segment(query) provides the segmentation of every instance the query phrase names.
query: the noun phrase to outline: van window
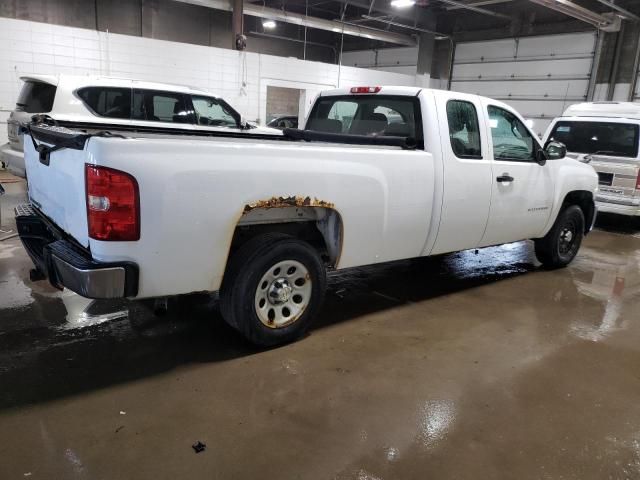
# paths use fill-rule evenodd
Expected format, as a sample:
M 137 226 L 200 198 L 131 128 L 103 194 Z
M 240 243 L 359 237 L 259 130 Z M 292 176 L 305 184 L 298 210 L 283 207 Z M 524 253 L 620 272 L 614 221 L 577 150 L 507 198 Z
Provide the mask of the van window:
M 347 95 L 321 97 L 317 100 L 310 114 L 306 129 L 321 132 L 371 136 L 391 136 L 410 137 L 415 139 L 419 148 L 423 148 L 423 140 L 419 105 L 417 97 L 380 95 Z
M 109 118 L 129 119 L 131 115 L 131 89 L 127 88 L 109 87 L 89 87 L 78 90 L 78 95 L 88 109 L 96 115 Z
M 488 109 L 490 127 L 493 145 L 494 159 L 498 160 L 521 161 L 535 161 L 535 152 L 534 148 L 535 142 L 532 135 L 521 121 L 512 113 L 502 108 L 494 106 L 489 106 Z
M 31 113 L 46 113 L 51 112 L 57 87 L 43 82 L 33 81 L 26 81 L 22 88 L 16 103 L 16 110 Z
M 599 153 L 605 155 L 636 158 L 638 151 L 638 143 L 639 129 L 638 125 L 613 122 L 566 121 L 558 121 L 554 127 L 548 140 L 559 141 L 566 145 L 568 151 L 577 153 L 594 154 Z
M 447 102 L 447 114 L 451 146 L 454 153 L 457 157 L 465 159 L 482 159 L 480 134 L 479 125 L 476 108 L 471 102 L 458 100 L 451 100 Z
M 139 120 L 156 121 L 174 123 L 192 123 L 192 116 L 190 110 L 187 106 L 186 96 L 180 93 L 163 91 L 145 90 L 134 90 L 133 109 L 132 118 Z
M 205 126 L 239 127 L 240 115 L 224 102 L 214 98 L 198 96 L 192 96 L 192 101 L 197 124 Z

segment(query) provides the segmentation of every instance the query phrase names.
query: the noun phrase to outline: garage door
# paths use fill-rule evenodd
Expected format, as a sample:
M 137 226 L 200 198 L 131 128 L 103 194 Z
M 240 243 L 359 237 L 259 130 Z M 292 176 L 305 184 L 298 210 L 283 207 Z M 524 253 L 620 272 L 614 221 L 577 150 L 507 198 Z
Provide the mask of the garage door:
M 456 47 L 452 79 L 451 90 L 473 93 L 498 99 L 516 108 L 525 118 L 533 120 L 536 132 L 543 133 L 552 118 L 561 114 L 568 105 L 586 100 L 596 41 L 595 33 L 583 33 L 528 37 L 513 39 L 458 43 Z

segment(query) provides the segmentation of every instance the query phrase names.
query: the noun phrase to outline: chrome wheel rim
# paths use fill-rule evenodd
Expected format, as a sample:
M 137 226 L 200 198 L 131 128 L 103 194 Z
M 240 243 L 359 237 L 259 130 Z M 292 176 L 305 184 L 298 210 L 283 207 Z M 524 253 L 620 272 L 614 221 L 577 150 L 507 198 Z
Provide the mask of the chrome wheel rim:
M 275 264 L 267 270 L 258 283 L 255 296 L 255 310 L 260 321 L 269 328 L 280 328 L 290 325 L 300 318 L 310 303 L 312 291 L 312 283 L 308 269 L 300 262 L 293 260 L 285 260 Z

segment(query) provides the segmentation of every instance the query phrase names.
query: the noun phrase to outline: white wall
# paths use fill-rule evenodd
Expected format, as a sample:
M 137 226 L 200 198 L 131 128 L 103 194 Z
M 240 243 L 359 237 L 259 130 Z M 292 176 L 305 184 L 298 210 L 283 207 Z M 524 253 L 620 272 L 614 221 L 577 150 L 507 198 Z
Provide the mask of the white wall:
M 319 90 L 339 86 L 362 85 L 414 85 L 416 76 L 320 63 L 288 58 L 130 36 L 5 18 L 0 18 L 0 144 L 6 140 L 6 119 L 13 108 L 22 83 L 18 77 L 31 73 L 50 74 L 54 73 L 87 74 L 99 74 L 190 85 L 208 90 L 223 97 L 250 120 L 264 122 L 266 106 L 266 86 L 271 85 L 303 89 L 306 108 Z

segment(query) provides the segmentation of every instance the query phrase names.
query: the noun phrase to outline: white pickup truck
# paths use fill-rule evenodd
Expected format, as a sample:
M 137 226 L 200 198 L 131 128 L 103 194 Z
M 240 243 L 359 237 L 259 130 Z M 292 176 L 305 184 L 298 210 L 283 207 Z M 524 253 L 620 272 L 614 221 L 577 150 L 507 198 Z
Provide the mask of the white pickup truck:
M 156 135 L 122 131 L 81 131 L 34 122 L 26 127 L 25 153 L 30 203 L 16 208 L 20 236 L 35 265 L 34 278 L 48 276 L 52 283 L 91 298 L 138 298 L 163 297 L 203 291 L 219 291 L 222 317 L 255 344 L 273 345 L 294 340 L 304 333 L 322 305 L 327 271 L 531 239 L 540 262 L 552 268 L 567 265 L 574 258 L 595 217 L 594 197 L 599 179 L 590 166 L 564 158 L 563 145 L 552 142 L 545 151 L 518 113 L 503 103 L 474 95 L 406 87 L 358 87 L 323 92 L 317 99 L 302 130 L 285 130 L 285 135 L 242 138 L 234 134 L 214 133 L 185 136 L 183 131 Z

